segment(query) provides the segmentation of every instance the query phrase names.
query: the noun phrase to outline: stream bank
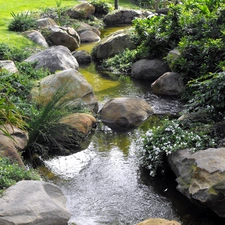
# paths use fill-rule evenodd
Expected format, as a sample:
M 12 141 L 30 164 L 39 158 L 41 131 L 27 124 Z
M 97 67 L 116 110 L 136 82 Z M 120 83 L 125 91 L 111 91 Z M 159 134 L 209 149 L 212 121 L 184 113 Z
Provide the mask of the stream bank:
M 117 225 L 122 224 L 133 225 L 149 217 L 158 217 L 181 222 L 184 225 L 222 225 L 224 221 L 213 215 L 209 215 L 207 212 L 196 207 L 192 204 L 176 190 L 176 186 L 175 177 L 171 174 L 167 176 L 163 177 L 150 178 L 148 173 L 139 167 L 138 151 L 141 146 L 140 140 L 149 126 L 156 124 L 160 121 L 160 116 L 156 116 L 151 118 L 139 128 L 126 133 L 118 133 L 101 124 L 97 127 L 85 149 L 75 154 L 68 156 L 58 157 L 51 160 L 45 161 L 45 165 L 49 170 L 53 172 L 51 181 L 60 187 L 67 198 L 67 206 L 72 214 L 69 224 L 84 225 Z M 98 99 L 100 109 L 110 98 L 121 97 L 139 97 L 144 99 L 149 102 L 157 115 L 176 115 L 183 107 L 177 99 L 156 96 L 151 91 L 150 85 L 144 81 L 139 81 L 134 79 L 126 80 L 122 80 L 110 74 L 103 74 L 97 71 L 94 64 L 92 62 L 89 66 L 78 69 L 92 86 Z M 93 48 L 93 43 L 89 46 L 85 44 L 84 49 Z

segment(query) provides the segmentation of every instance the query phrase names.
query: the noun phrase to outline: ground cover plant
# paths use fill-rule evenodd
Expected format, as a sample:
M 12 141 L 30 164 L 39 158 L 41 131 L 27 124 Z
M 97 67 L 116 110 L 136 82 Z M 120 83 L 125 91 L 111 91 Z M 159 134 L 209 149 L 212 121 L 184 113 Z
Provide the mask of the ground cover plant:
M 3 157 L 0 156 L 0 196 L 4 190 L 17 182 L 21 180 L 40 180 L 40 177 L 39 174 L 35 171 L 36 170 L 23 168 L 17 164 L 12 162 L 7 158 Z

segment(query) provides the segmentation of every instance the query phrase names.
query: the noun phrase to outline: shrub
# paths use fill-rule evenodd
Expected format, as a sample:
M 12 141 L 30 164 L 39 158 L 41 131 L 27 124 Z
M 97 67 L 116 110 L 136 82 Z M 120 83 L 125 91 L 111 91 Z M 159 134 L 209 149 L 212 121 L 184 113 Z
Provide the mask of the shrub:
M 162 169 L 163 161 L 165 155 L 170 155 L 171 153 L 181 149 L 190 149 L 191 152 L 210 147 L 215 147 L 216 144 L 214 139 L 209 136 L 207 129 L 204 132 L 204 124 L 201 124 L 201 130 L 198 131 L 199 123 L 197 127 L 191 127 L 196 129 L 193 130 L 187 129 L 186 130 L 184 124 L 183 126 L 181 122 L 172 120 L 164 120 L 163 125 L 154 128 L 147 131 L 145 136 L 143 139 L 143 148 L 140 153 L 140 157 L 142 165 L 150 170 L 150 175 L 154 176 Z
M 224 117 L 225 107 L 225 72 L 221 72 L 219 73 L 210 73 L 206 75 L 199 78 L 193 80 L 188 83 L 189 88 L 193 91 L 192 95 L 193 97 L 188 101 L 187 106 L 189 112 L 208 111 L 208 116 L 212 118 L 217 121 L 218 121 Z
M 40 180 L 40 178 L 39 174 L 32 169 L 29 169 L 23 168 L 17 164 L 12 162 L 7 158 L 3 157 L 0 157 L 0 193 L 5 189 L 9 187 L 17 182 L 21 180 Z
M 13 18 L 13 19 L 7 28 L 11 31 L 23 32 L 36 27 L 36 21 L 33 17 L 29 15 L 29 12 L 24 13 L 20 13 L 16 14 L 13 11 L 11 14 Z

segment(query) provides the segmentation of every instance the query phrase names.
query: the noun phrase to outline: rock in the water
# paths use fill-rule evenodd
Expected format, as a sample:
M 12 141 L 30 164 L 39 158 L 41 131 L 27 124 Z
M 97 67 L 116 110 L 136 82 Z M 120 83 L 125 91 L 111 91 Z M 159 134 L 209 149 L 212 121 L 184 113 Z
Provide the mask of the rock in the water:
M 79 132 L 80 132 L 84 135 L 88 135 L 88 134 L 92 129 L 94 125 L 95 127 L 96 122 L 96 118 L 89 114 L 83 113 L 74 113 L 70 115 L 62 118 L 59 122 L 67 125 L 70 126 L 70 127 L 75 129 Z
M 120 98 L 116 98 L 109 101 L 104 105 L 100 112 L 100 118 L 104 124 L 105 124 L 114 130 L 125 131 L 137 127 L 141 124 L 147 119 L 148 119 L 151 114 L 153 114 L 153 111 L 150 105 L 143 99 L 135 98 L 130 98 L 122 97 Z
M 80 51 L 76 51 L 72 52 L 72 54 L 76 59 L 79 64 L 80 65 L 84 64 L 88 64 L 90 63 L 92 59 L 91 60 L 91 55 L 87 52 L 84 50 L 78 50 Z
M 168 157 L 170 166 L 176 175 L 178 184 L 177 189 L 183 194 L 191 200 L 196 203 L 202 206 L 210 209 L 216 213 L 219 217 L 225 217 L 225 200 L 224 196 L 225 190 L 225 148 L 211 148 L 199 151 L 192 153 L 187 149 L 177 151 Z
M 132 67 L 131 76 L 137 79 L 147 79 L 153 81 L 154 81 L 164 74 L 165 73 L 170 71 L 170 69 L 169 67 L 164 61 L 156 59 L 151 60 L 145 59 L 141 59 L 133 64 Z
M 148 219 L 147 219 L 137 224 L 138 225 L 179 225 L 181 224 L 176 221 L 172 220 L 168 220 L 160 218 L 150 218 Z
M 93 59 L 96 61 L 100 61 L 114 56 L 119 53 L 123 51 L 127 48 L 132 49 L 135 47 L 134 43 L 132 42 L 131 35 L 130 35 L 128 30 L 120 30 L 116 32 L 115 32 L 108 36 L 102 39 L 94 48 L 92 52 Z
M 70 214 L 68 210 L 65 205 L 66 203 L 66 199 L 61 190 L 56 186 L 52 184 L 41 181 L 28 181 L 23 180 L 25 181 L 21 181 L 7 189 L 4 193 L 2 198 L 0 198 L 0 224 L 3 225 L 63 225 L 67 225 L 70 218 Z
M 167 72 L 161 76 L 155 81 L 151 84 L 152 91 L 156 94 L 163 95 L 175 96 L 179 95 L 184 91 L 185 87 L 183 81 L 183 80 L 180 74 L 173 72 Z

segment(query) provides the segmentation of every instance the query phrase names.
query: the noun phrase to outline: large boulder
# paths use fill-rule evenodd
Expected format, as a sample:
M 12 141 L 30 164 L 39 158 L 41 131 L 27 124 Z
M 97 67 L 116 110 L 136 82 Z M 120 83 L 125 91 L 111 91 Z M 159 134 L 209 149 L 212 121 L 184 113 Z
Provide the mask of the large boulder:
M 167 72 L 161 76 L 155 81 L 151 84 L 152 91 L 156 94 L 162 95 L 166 95 L 175 96 L 179 95 L 183 92 L 185 88 L 183 80 L 180 74 L 173 72 Z
M 70 214 L 66 207 L 66 199 L 61 190 L 56 186 L 52 184 L 41 181 L 25 181 L 25 180 L 17 183 L 6 190 L 3 195 L 0 199 L 0 224 L 3 225 L 45 225 L 49 224 L 54 225 L 67 225 L 70 218 Z
M 139 126 L 140 125 L 147 119 L 148 119 L 151 114 L 153 114 L 153 110 L 151 107 L 144 99 L 134 98 L 120 97 L 122 98 L 116 98 L 109 101 L 104 105 L 100 112 L 100 117 L 101 121 L 109 127 L 114 130 L 125 131 L 132 129 Z
M 187 149 L 177 151 L 171 154 L 168 158 L 169 164 L 171 168 L 175 174 L 177 178 L 176 180 L 178 184 L 177 189 L 192 201 L 202 206 L 210 209 L 216 213 L 219 217 L 225 217 L 225 197 L 224 199 L 225 191 L 225 148 L 211 148 L 199 151 L 192 153 Z
M 10 60 L 0 60 L 0 70 L 3 68 L 4 69 L 11 73 L 17 73 L 18 71 L 18 70 L 14 62 Z
M 91 4 L 87 2 L 86 2 L 79 4 L 72 8 L 67 11 L 68 16 L 74 19 L 87 19 L 94 14 L 95 10 L 95 7 Z
M 47 69 L 52 73 L 59 70 L 74 69 L 78 69 L 79 65 L 77 61 L 73 56 L 69 49 L 67 47 L 61 46 L 54 46 L 47 49 L 37 53 L 31 56 L 25 60 L 25 62 L 34 63 L 35 65 L 35 69 L 41 69 L 39 68 Z
M 148 59 L 142 59 L 136 62 L 132 65 L 131 76 L 137 79 L 147 79 L 153 81 L 154 81 L 164 74 L 165 73 L 170 71 L 170 69 L 168 65 L 164 61 L 157 59 L 150 60 Z
M 0 127 L 0 156 L 3 156 L 8 158 L 22 167 L 24 167 L 24 164 L 18 152 L 23 150 L 26 146 L 28 141 L 28 138 L 27 133 L 16 127 L 8 124 L 5 125 Z M 8 134 L 12 135 L 10 137 L 4 134 L 3 130 L 6 130 Z
M 70 115 L 62 118 L 59 122 L 67 125 L 81 133 L 86 136 L 87 135 L 91 132 L 92 128 L 96 125 L 96 121 L 97 122 L 95 117 L 89 114 L 85 113 L 74 113 Z
M 76 30 L 79 35 L 84 32 L 87 31 L 91 31 L 95 33 L 99 36 L 101 35 L 101 33 L 99 29 L 84 22 L 80 21 L 76 21 L 76 24 L 78 24 L 78 28 L 77 26 Z
M 44 106 L 48 103 L 61 87 L 65 87 L 61 90 L 65 92 L 64 97 L 60 101 L 60 103 L 64 102 L 63 103 L 75 108 L 76 108 L 82 105 L 86 106 L 92 110 L 96 111 L 98 107 L 98 104 L 91 85 L 87 81 L 79 71 L 72 69 L 68 69 L 46 77 L 41 80 L 36 87 L 33 88 L 31 92 L 32 98 L 38 105 L 42 105 Z
M 69 27 L 64 27 L 58 26 L 54 25 L 56 26 L 48 26 L 42 29 L 42 33 L 49 44 L 49 45 L 53 46 L 54 45 L 62 45 L 66 47 L 71 51 L 73 51 L 79 47 L 80 45 L 80 37 L 76 31 L 73 28 Z
M 150 218 L 148 219 L 147 219 L 137 224 L 138 225 L 179 225 L 181 224 L 173 220 L 168 220 L 160 218 Z
M 127 48 L 132 49 L 136 47 L 132 41 L 129 31 L 124 29 L 125 30 L 120 30 L 115 32 L 108 36 L 102 39 L 94 48 L 92 52 L 93 59 L 97 61 L 101 61 L 101 60 L 109 58 L 114 56 L 119 53 L 124 51 Z
M 49 47 L 47 42 L 43 35 L 38 31 L 34 30 L 28 30 L 30 31 L 26 31 L 22 33 L 25 36 L 35 43 L 41 46 L 45 47 Z
M 80 38 L 82 43 L 91 42 L 97 42 L 101 40 L 101 38 L 94 32 L 90 30 L 89 31 L 85 31 L 80 34 Z
M 138 18 L 142 16 L 142 15 L 141 11 L 129 9 L 125 9 L 121 10 L 115 11 L 113 13 L 107 14 L 103 19 L 103 23 L 104 21 L 105 25 L 110 25 L 110 26 L 114 25 L 125 24 L 132 24 L 132 21 L 136 18 Z

